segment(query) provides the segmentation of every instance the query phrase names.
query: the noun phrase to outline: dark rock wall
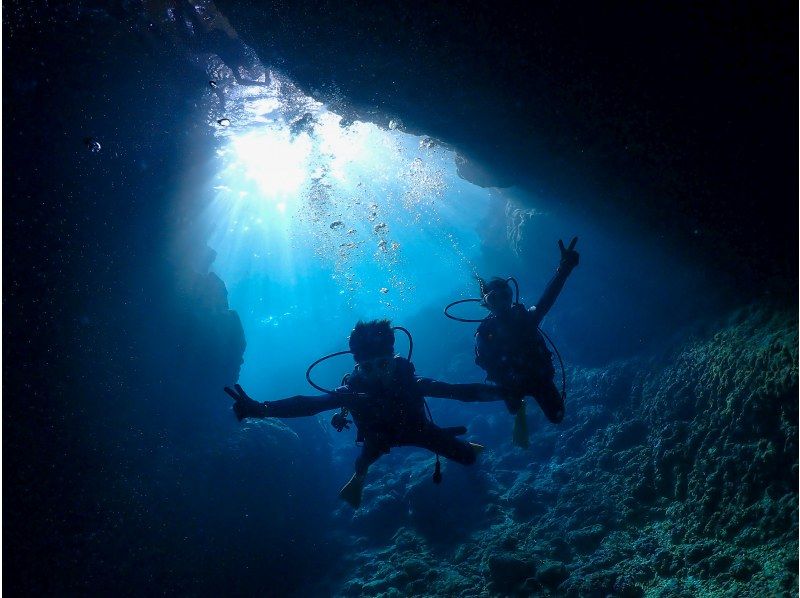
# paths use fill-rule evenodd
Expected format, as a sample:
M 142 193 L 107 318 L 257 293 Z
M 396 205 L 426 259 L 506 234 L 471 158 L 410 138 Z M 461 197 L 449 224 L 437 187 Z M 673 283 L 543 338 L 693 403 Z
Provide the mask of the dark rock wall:
M 534 407 L 531 415 L 532 445 L 529 450 L 512 449 L 507 442 L 510 421 L 497 419 L 483 426 L 480 439 L 491 447 L 482 458 L 479 491 L 460 491 L 458 479 L 465 474 L 452 466 L 445 468 L 445 481 L 436 502 L 441 529 L 432 529 L 413 517 L 418 485 L 432 485 L 424 470 L 407 465 L 391 479 L 409 476 L 406 485 L 385 485 L 384 471 L 374 472 L 371 494 L 394 497 L 369 501 L 365 516 L 381 521 L 381 510 L 391 509 L 394 534 L 393 547 L 365 550 L 351 558 L 354 572 L 340 590 L 343 595 L 372 596 L 384 591 L 408 594 L 481 596 L 490 595 L 643 596 L 740 595 L 791 595 L 797 586 L 797 422 L 798 370 L 797 316 L 792 312 L 756 307 L 740 310 L 708 331 L 690 331 L 661 354 L 617 363 L 603 369 L 571 369 L 567 417 L 558 428 L 547 423 Z M 442 535 L 461 534 L 460 543 L 441 544 Z M 453 522 L 452 511 L 465 514 Z
M 224 282 L 208 271 L 211 257 L 201 234 L 185 235 L 204 208 L 208 168 L 217 146 L 207 122 L 208 80 L 202 64 L 164 32 L 150 26 L 141 11 L 118 5 L 11 3 L 4 12 L 3 317 L 4 590 L 14 595 L 260 594 L 268 590 L 288 594 L 304 582 L 304 572 L 285 563 L 325 561 L 327 552 L 316 536 L 332 506 L 318 495 L 328 480 L 329 449 L 321 434 L 313 448 L 280 422 L 240 427 L 221 388 L 236 381 L 246 343 L 240 321 L 229 308 Z M 100 142 L 100 152 L 89 151 L 87 136 Z
M 666 238 L 680 251 L 730 275 L 739 293 L 752 297 L 752 281 L 777 283 L 796 291 L 794 273 L 797 232 L 790 214 L 796 214 L 797 5 L 789 2 L 632 3 L 608 3 L 391 1 L 383 2 L 320 0 L 310 3 L 219 0 L 218 5 L 263 61 L 285 71 L 300 87 L 352 117 L 379 122 L 401 121 L 407 130 L 439 138 L 478 164 L 459 169 L 481 185 L 523 185 L 545 209 L 576 209 L 611 228 L 630 221 L 651 232 L 654 239 Z M 763 244 L 770 237 L 781 250 L 773 252 Z
M 552 590 L 573 595 L 637 595 L 646 587 L 674 596 L 700 593 L 775 595 L 797 582 L 797 323 L 793 315 L 764 309 L 746 310 L 711 334 L 699 334 L 657 358 L 639 358 L 596 370 L 572 370 L 568 420 L 553 429 L 535 412 L 533 448 L 525 454 L 508 448 L 505 418 L 481 419 L 488 450 L 482 470 L 445 469 L 445 484 L 436 495 L 428 485 L 432 459 L 386 460 L 376 467 L 365 510 L 341 529 L 378 531 L 392 542 L 381 550 L 360 542 L 344 557 L 333 559 L 318 532 L 327 524 L 336 482 L 328 477 L 328 444 L 311 447 L 279 422 L 237 427 L 219 387 L 235 381 L 246 341 L 220 280 L 208 273 L 207 249 L 201 237 L 182 241 L 183 261 L 170 261 L 175 232 L 202 210 L 203 198 L 176 206 L 171 190 L 198 184 L 184 179 L 214 153 L 202 105 L 208 81 L 200 64 L 152 29 L 145 12 L 117 5 L 12 3 L 4 10 L 4 373 L 4 583 L 11 594 L 288 593 L 297 590 L 307 572 L 335 562 L 347 573 L 342 594 L 413 593 L 463 596 Z M 269 6 L 270 25 L 252 22 L 288 56 L 312 52 L 305 69 L 283 63 L 305 85 L 336 79 L 345 91 L 342 103 L 366 114 L 375 105 L 487 162 L 498 180 L 528 169 L 545 187 L 578 198 L 587 187 L 570 181 L 586 148 L 594 157 L 589 172 L 667 173 L 672 147 L 646 126 L 640 136 L 624 114 L 603 122 L 632 143 L 634 158 L 591 130 L 578 135 L 558 112 L 578 113 L 603 114 L 583 105 L 593 78 L 577 77 L 565 88 L 538 77 L 524 92 L 528 104 L 542 106 L 543 117 L 529 122 L 500 90 L 513 88 L 525 65 L 502 61 L 529 32 L 526 28 L 484 52 L 475 43 L 504 9 L 492 6 L 477 21 L 467 7 L 451 14 L 435 3 L 408 24 L 386 7 L 366 57 L 321 49 L 375 14 L 330 9 L 326 20 L 302 4 Z M 710 253 L 740 272 L 783 272 L 794 219 L 775 220 L 772 206 L 760 213 L 762 195 L 783 192 L 784 163 L 793 152 L 782 153 L 786 95 L 764 93 L 767 122 L 747 129 L 745 137 L 761 161 L 775 159 L 774 177 L 749 176 L 749 158 L 729 149 L 697 219 L 715 224 Z M 665 215 L 675 228 L 690 220 L 699 178 L 678 179 L 659 183 L 650 225 Z M 779 27 L 764 53 L 782 67 L 785 28 Z M 413 60 L 393 46 L 396 41 L 436 52 Z M 438 43 L 453 26 L 468 22 L 456 47 Z M 757 15 L 759 23 L 784 22 L 781 6 Z M 280 35 L 298 34 L 316 43 L 290 46 Z M 777 246 L 761 247 L 766 229 L 780 232 Z M 285 24 L 318 22 L 318 36 Z M 738 123 L 745 108 L 737 103 L 722 110 Z M 683 124 L 674 135 L 681 140 L 702 123 Z M 548 89 L 560 89 L 554 102 L 535 103 Z M 102 151 L 89 153 L 84 138 L 99 139 Z M 615 180 L 605 183 L 603 197 L 615 196 Z M 643 114 L 630 122 L 643 124 L 660 118 Z M 411 39 L 389 34 L 421 28 Z M 343 60 L 337 69 L 319 59 Z M 738 198 L 730 211 L 727 190 Z M 760 53 L 747 73 L 763 63 Z

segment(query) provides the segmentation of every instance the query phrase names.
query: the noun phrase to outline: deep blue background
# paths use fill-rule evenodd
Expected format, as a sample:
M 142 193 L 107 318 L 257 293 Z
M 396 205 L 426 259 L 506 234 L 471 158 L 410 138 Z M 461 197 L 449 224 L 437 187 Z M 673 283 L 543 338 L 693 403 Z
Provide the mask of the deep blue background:
M 209 259 L 204 237 L 186 234 L 210 198 L 202 194 L 217 143 L 204 119 L 208 77 L 201 65 L 173 49 L 137 4 L 11 4 L 4 7 L 3 97 L 4 535 L 6 589 L 37 593 L 136 592 L 153 586 L 175 592 L 256 592 L 268 578 L 278 593 L 296 590 L 308 570 L 334 563 L 335 540 L 328 536 L 336 489 L 352 458 L 348 439 L 325 440 L 329 431 L 310 420 L 296 425 L 308 442 L 302 443 L 284 428 L 270 435 L 237 426 L 219 389 L 238 375 L 242 341 L 207 270 Z M 275 63 L 308 91 L 332 80 L 355 115 L 374 104 L 380 114 L 400 115 L 409 129 L 436 135 L 477 161 L 503 182 L 515 181 L 552 213 L 526 235 L 518 258 L 509 255 L 501 212 L 484 229 L 483 268 L 518 259 L 526 302 L 533 301 L 555 265 L 554 239 L 580 229 L 583 261 L 547 323 L 571 363 L 599 366 L 662 342 L 684 324 L 766 295 L 796 301 L 796 8 L 788 3 L 686 6 L 574 11 L 545 7 L 529 14 L 460 3 L 457 10 L 438 2 L 422 13 L 390 4 L 383 15 L 353 4 L 345 10 L 326 3 L 317 11 L 287 5 L 230 7 L 231 20 L 266 63 Z M 405 324 L 415 332 L 420 371 L 453 380 L 478 374 L 469 362 L 470 327 L 457 328 L 432 306 Z M 443 422 L 473 413 L 432 404 Z M 85 151 L 87 135 L 103 141 L 99 155 Z M 426 304 L 439 304 L 437 289 L 420 289 Z M 327 339 L 308 339 L 323 352 L 338 347 Z M 277 446 L 261 446 L 262 438 L 277 438 Z M 175 199 L 176 190 L 198 196 Z

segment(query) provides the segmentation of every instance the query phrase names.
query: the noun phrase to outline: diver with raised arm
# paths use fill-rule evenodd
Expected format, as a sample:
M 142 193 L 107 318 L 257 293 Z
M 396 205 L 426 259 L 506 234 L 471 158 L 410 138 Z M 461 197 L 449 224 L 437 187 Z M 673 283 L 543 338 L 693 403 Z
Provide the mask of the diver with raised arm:
M 234 389 L 225 387 L 225 392 L 234 399 L 233 409 L 238 419 L 271 417 L 284 418 L 311 416 L 328 410 L 341 409 L 333 418 L 332 423 L 339 431 L 354 422 L 357 429 L 357 441 L 363 442 L 362 451 L 355 463 L 355 473 L 340 492 L 340 497 L 356 508 L 360 505 L 365 476 L 370 465 L 393 447 L 412 446 L 428 449 L 437 455 L 434 483 L 441 481 L 439 455 L 463 465 L 471 465 L 483 447 L 456 438 L 466 432 L 466 427 L 442 428 L 434 424 L 426 408 L 425 397 L 446 398 L 469 402 L 480 401 L 511 400 L 511 395 L 498 386 L 483 384 L 450 384 L 418 376 L 410 359 L 396 355 L 394 349 L 394 330 L 388 320 L 357 322 L 349 338 L 350 350 L 332 354 L 352 353 L 356 364 L 352 372 L 345 377 L 340 388 L 319 396 L 296 396 L 276 401 L 257 402 L 249 397 L 238 384 Z M 351 414 L 354 421 L 346 419 Z
M 574 249 L 578 239 L 574 237 L 567 248 L 561 239 L 557 242 L 562 256 L 556 272 L 536 304 L 528 310 L 519 300 L 519 288 L 515 299 L 510 282 L 517 284 L 515 279 L 494 278 L 488 281 L 478 277 L 481 298 L 456 301 L 447 306 L 444 313 L 453 320 L 480 323 L 475 336 L 475 363 L 486 371 L 487 379 L 510 391 L 513 396 L 505 402 L 510 412 L 516 415 L 513 436 L 514 445 L 528 447 L 528 437 L 524 397 L 532 395 L 550 422 L 559 423 L 563 420 L 565 409 L 565 387 L 560 392 L 553 380 L 555 372 L 552 361 L 552 354 L 548 349 L 539 326 L 553 305 L 571 272 L 579 264 L 579 253 Z M 447 312 L 451 306 L 466 302 L 477 302 L 490 311 L 490 315 L 480 320 L 458 318 Z

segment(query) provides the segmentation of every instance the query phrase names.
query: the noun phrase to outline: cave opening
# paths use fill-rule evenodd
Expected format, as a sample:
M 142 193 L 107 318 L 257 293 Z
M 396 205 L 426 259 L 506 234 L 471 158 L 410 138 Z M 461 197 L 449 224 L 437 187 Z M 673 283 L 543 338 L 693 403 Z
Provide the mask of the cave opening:
M 751 100 L 763 90 L 783 91 L 770 76 L 726 110 L 707 90 L 700 96 L 742 143 L 692 130 L 706 112 L 688 109 L 684 85 L 662 103 L 678 99 L 674 112 L 640 111 L 635 94 L 621 94 L 618 114 L 606 102 L 616 91 L 575 64 L 559 75 L 560 93 L 518 66 L 516 46 L 483 41 L 479 61 L 418 33 L 407 38 L 427 54 L 397 69 L 402 50 L 338 32 L 359 32 L 358 10 L 330 14 L 329 42 L 344 50 L 367 49 L 373 61 L 324 60 L 325 32 L 308 36 L 302 6 L 288 20 L 270 17 L 286 3 L 230 10 L 234 26 L 207 1 L 48 7 L 19 30 L 20 10 L 11 15 L 6 160 L 6 406 L 8 568 L 22 593 L 86 594 L 149 586 L 177 594 L 308 595 L 375 593 L 383 589 L 450 596 L 510 587 L 501 577 L 509 564 L 538 575 L 517 590 L 536 592 L 536 582 L 574 595 L 651 592 L 663 588 L 771 595 L 793 585 L 796 560 L 797 316 L 763 299 L 744 309 L 768 273 L 787 261 L 774 212 L 785 222 L 782 165 L 766 142 L 783 139 L 752 114 L 786 121 L 785 111 Z M 543 325 L 565 357 L 568 379 L 567 417 L 558 427 L 530 408 L 531 450 L 521 451 L 510 442 L 512 420 L 503 405 L 429 401 L 437 424 L 467 426 L 468 438 L 487 446 L 477 468 L 443 462 L 444 484 L 431 484 L 433 454 L 401 447 L 377 461 L 365 486 L 364 508 L 354 512 L 336 497 L 357 456 L 353 431 L 339 434 L 321 417 L 237 421 L 222 387 L 239 381 L 258 401 L 312 393 L 302 376 L 313 359 L 344 347 L 355 320 L 387 316 L 414 334 L 414 362 L 420 374 L 449 382 L 479 382 L 485 375 L 474 363 L 474 327 L 445 319 L 443 305 L 478 292 L 473 276 L 515 275 L 525 304 L 533 305 L 559 262 L 557 240 L 579 236 L 580 262 Z M 332 387 L 353 364 L 341 356 L 315 370 L 314 380 Z M 674 80 L 646 64 L 651 77 L 629 79 L 636 90 L 669 90 Z M 420 31 L 365 10 L 363 23 L 398 32 Z M 438 590 L 396 575 L 397 569 L 441 578 Z M 717 276 L 733 263 L 739 279 L 730 295 Z M 607 38 L 617 39 L 582 11 L 566 20 L 584 22 Z M 558 26 L 529 48 L 550 47 L 562 37 Z M 741 71 L 725 47 L 723 66 Z M 480 308 L 464 305 L 460 315 L 481 316 Z M 427 32 L 426 16 L 406 14 Z M 461 33 L 458 14 L 443 22 Z M 795 269 L 785 281 L 796 298 Z M 578 89 L 579 105 L 562 102 Z M 757 232 L 773 229 L 777 245 Z M 390 553 L 392 567 L 374 567 Z M 681 125 L 669 114 L 692 115 Z
M 483 254 L 489 222 L 505 220 L 506 202 L 494 197 L 497 191 L 472 184 L 459 176 L 454 151 L 427 137 L 408 134 L 394 121 L 382 127 L 370 122 L 349 122 L 273 73 L 271 87 L 237 87 L 225 97 L 224 107 L 214 107 L 208 119 L 220 142 L 211 185 L 214 194 L 203 215 L 209 246 L 217 253 L 211 269 L 227 284 L 230 307 L 239 313 L 248 343 L 240 380 L 256 393 L 293 393 L 302 385 L 303 366 L 325 351 L 339 349 L 356 320 L 386 317 L 405 324 L 425 313 L 439 311 L 449 300 L 476 295 L 475 275 L 485 274 L 489 265 Z M 512 251 L 492 265 L 501 275 L 515 268 Z M 324 367 L 323 377 L 349 365 L 341 362 Z M 232 123 L 223 127 L 218 124 L 220 109 Z

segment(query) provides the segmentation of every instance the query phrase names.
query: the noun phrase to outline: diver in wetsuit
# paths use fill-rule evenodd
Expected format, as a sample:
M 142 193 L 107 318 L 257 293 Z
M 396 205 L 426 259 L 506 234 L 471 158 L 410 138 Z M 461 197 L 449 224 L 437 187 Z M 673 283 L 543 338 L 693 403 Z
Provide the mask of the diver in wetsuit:
M 345 376 L 342 386 L 332 393 L 319 396 L 298 396 L 276 401 L 258 402 L 252 399 L 236 384 L 236 390 L 225 388 L 225 392 L 234 399 L 233 410 L 239 420 L 248 417 L 262 418 L 269 417 L 287 418 L 310 416 L 333 409 L 345 408 L 352 416 L 358 432 L 357 441 L 363 442 L 362 451 L 355 463 L 355 472 L 351 479 L 341 490 L 340 497 L 356 508 L 360 505 L 365 476 L 370 465 L 393 447 L 413 446 L 427 449 L 448 459 L 464 465 L 472 464 L 483 447 L 456 438 L 466 432 L 466 427 L 441 428 L 426 417 L 424 397 L 448 398 L 467 402 L 505 400 L 511 396 L 501 387 L 483 384 L 451 384 L 417 376 L 413 365 L 409 360 L 394 354 L 394 333 L 388 320 L 357 323 L 349 338 L 349 346 L 356 364 L 352 373 Z M 338 413 L 332 422 L 339 430 L 351 423 Z
M 552 357 L 539 330 L 539 325 L 553 305 L 570 273 L 579 264 L 579 253 L 573 249 L 578 241 L 576 236 L 566 248 L 561 240 L 557 241 L 562 256 L 557 270 L 538 302 L 528 310 L 523 304 L 514 302 L 512 290 L 507 279 L 495 278 L 488 282 L 478 277 L 483 305 L 492 313 L 480 323 L 476 333 L 475 363 L 487 372 L 487 379 L 513 392 L 513 398 L 506 403 L 510 412 L 517 415 L 514 431 L 514 443 L 521 446 L 527 446 L 524 396 L 533 396 L 548 419 L 554 423 L 560 423 L 564 416 L 564 398 L 553 380 L 554 370 Z

